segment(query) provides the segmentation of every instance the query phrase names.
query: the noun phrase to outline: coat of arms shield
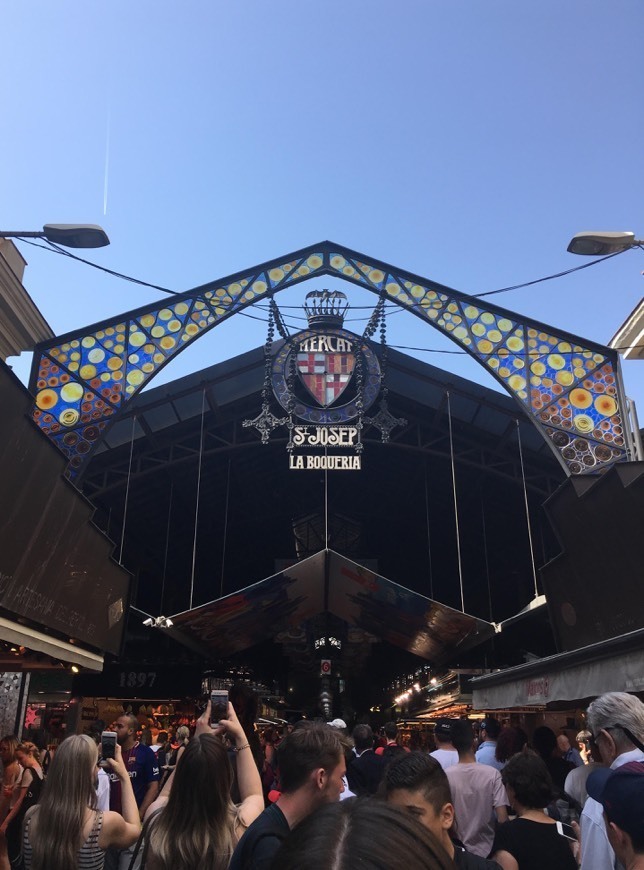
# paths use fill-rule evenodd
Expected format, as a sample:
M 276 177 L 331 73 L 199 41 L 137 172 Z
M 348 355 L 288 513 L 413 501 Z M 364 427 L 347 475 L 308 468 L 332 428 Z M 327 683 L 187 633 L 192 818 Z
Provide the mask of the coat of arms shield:
M 351 352 L 298 352 L 297 357 L 297 369 L 301 380 L 306 389 L 319 405 L 326 408 L 335 402 L 342 394 L 350 382 L 355 366 L 355 355 Z

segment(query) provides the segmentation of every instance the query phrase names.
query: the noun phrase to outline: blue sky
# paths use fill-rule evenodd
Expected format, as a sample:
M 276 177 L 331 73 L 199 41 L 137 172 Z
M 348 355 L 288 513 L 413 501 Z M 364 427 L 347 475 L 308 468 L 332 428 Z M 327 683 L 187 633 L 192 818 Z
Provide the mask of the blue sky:
M 565 249 L 574 232 L 591 229 L 628 230 L 644 236 L 643 111 L 642 107 L 644 6 L 639 0 L 542 0 L 536 5 L 507 0 L 327 0 L 326 4 L 297 0 L 169 3 L 164 0 L 6 4 L 3 13 L 3 125 L 0 191 L 4 229 L 37 229 L 47 222 L 99 222 L 110 235 L 112 246 L 87 255 L 97 263 L 179 292 L 326 238 L 465 292 L 483 292 L 544 276 L 584 263 Z M 498 304 L 596 341 L 607 342 L 644 293 L 644 255 L 636 250 L 568 277 L 494 297 Z M 63 333 L 162 297 L 158 292 L 126 283 L 59 256 L 20 245 L 29 264 L 23 282 L 55 331 Z M 264 343 L 264 324 L 238 316 L 203 337 L 151 382 L 156 385 Z M 403 312 L 389 320 L 389 342 L 441 350 L 455 347 L 429 327 Z M 424 360 L 498 389 L 492 378 L 467 356 L 415 353 Z M 644 416 L 644 362 L 625 365 L 625 385 Z M 311 283 L 283 292 L 277 303 L 299 305 Z M 372 296 L 345 285 L 355 306 L 376 302 Z M 13 361 L 17 374 L 27 379 L 29 354 Z

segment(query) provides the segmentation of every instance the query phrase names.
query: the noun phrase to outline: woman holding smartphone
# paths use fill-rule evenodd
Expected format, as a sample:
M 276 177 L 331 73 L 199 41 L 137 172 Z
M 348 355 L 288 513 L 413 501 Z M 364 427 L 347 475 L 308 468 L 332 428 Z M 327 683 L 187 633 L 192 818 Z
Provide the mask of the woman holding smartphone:
M 144 847 L 141 870 L 192 870 L 197 867 L 207 870 L 227 870 L 234 848 L 246 829 L 264 809 L 260 776 L 248 741 L 232 705 L 228 703 L 228 717 L 213 728 L 210 723 L 211 702 L 197 722 L 194 738 L 190 741 L 175 770 L 167 803 L 157 814 L 151 817 Z M 231 801 L 232 768 L 228 759 L 228 748 L 222 738 L 225 733 L 237 754 L 237 777 L 241 803 L 236 807 Z
M 577 861 L 574 855 L 574 833 L 570 827 L 568 836 L 565 828 L 545 813 L 543 808 L 551 801 L 555 789 L 544 760 L 533 754 L 518 753 L 509 759 L 501 774 L 509 800 L 518 818 L 498 826 L 492 850 L 492 859 L 498 863 L 503 870 L 543 870 L 546 866 L 550 870 L 577 870 Z
M 23 858 L 25 870 L 103 870 L 106 850 L 110 847 L 126 849 L 136 841 L 140 831 L 139 813 L 128 773 L 123 763 L 120 746 L 116 744 L 115 757 L 107 762 L 121 783 L 122 814 L 96 810 L 96 785 L 98 749 L 94 741 L 87 735 L 74 735 L 64 740 L 54 756 L 39 803 L 26 814 L 23 832 Z

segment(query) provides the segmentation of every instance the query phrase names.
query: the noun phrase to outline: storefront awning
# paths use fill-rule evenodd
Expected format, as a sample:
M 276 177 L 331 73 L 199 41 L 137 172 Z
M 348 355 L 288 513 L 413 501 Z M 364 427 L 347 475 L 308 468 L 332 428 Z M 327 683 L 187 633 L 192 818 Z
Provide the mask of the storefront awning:
M 545 706 L 557 702 L 581 702 L 609 691 L 644 692 L 644 630 L 638 630 L 616 638 L 473 679 L 473 707 L 478 710 L 511 709 L 517 707 Z
M 223 658 L 296 627 L 320 613 L 328 612 L 378 638 L 433 662 L 439 662 L 485 641 L 495 633 L 493 625 L 407 589 L 330 550 L 323 550 L 283 571 L 249 587 L 200 607 L 173 616 L 169 633 L 194 648 L 195 643 Z
M 0 638 L 18 647 L 23 647 L 28 651 L 42 654 L 70 665 L 75 665 L 89 670 L 102 671 L 103 665 L 103 655 L 64 641 L 55 637 L 25 626 L 15 621 L 0 616 Z M 18 659 L 1 662 L 6 667 L 16 667 Z M 20 662 L 24 670 L 34 664 L 29 658 L 29 665 L 25 666 L 25 661 Z

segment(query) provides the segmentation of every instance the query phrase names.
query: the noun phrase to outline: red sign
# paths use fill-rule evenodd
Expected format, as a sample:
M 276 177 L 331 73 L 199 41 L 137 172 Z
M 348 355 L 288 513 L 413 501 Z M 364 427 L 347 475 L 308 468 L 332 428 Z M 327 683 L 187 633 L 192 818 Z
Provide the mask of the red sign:
M 321 659 L 320 673 L 322 676 L 331 674 L 331 660 L 325 659 Z

